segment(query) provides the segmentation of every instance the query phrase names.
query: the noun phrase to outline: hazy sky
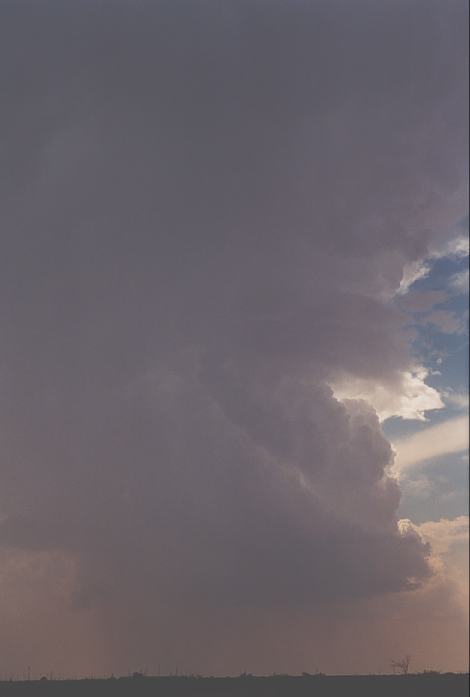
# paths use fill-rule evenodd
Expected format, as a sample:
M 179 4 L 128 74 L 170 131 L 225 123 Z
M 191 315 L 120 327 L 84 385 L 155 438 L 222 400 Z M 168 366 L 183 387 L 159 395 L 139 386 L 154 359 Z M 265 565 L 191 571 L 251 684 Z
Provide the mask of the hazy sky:
M 391 659 L 412 653 L 412 668 L 467 669 L 467 381 L 468 263 L 467 3 L 463 0 L 108 0 L 3 0 L 0 9 L 1 168 L 0 349 L 0 672 L 15 673 L 30 665 L 33 673 L 120 673 L 139 669 L 207 673 L 388 671 Z

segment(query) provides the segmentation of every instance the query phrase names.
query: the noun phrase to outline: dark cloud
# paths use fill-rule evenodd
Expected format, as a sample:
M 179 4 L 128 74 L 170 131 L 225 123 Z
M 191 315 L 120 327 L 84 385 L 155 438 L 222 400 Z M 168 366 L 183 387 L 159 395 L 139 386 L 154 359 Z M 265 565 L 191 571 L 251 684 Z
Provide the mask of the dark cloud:
M 69 601 L 77 613 L 93 612 L 117 664 L 144 647 L 162 612 L 173 613 L 173 632 L 186 631 L 189 617 L 203 611 L 208 626 L 227 611 L 290 612 L 415 588 L 428 577 L 428 548 L 415 533 L 400 534 L 396 523 L 400 489 L 386 473 L 392 455 L 373 411 L 362 402 L 337 403 L 327 385 L 338 373 L 388 382 L 412 365 L 406 322 L 392 300 L 405 268 L 447 237 L 466 211 L 466 8 L 464 2 L 299 2 L 3 3 L 1 8 L 2 154 L 2 238 L 0 310 L 4 341 L 1 356 L 2 492 L 2 543 L 16 549 L 61 552 L 77 561 L 77 579 Z M 116 638 L 114 623 L 127 628 Z

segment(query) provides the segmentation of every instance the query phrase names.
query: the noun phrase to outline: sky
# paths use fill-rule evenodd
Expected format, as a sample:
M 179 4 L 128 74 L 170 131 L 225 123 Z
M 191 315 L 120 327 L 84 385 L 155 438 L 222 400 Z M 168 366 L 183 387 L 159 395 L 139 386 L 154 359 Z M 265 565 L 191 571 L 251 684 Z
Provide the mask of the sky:
M 1 163 L 0 348 L 0 674 L 107 675 L 133 671 L 223 674 L 321 671 L 331 673 L 390 672 L 390 661 L 411 654 L 411 670 L 468 670 L 468 363 L 468 36 L 468 9 L 465 0 L 190 0 L 174 1 L 4 0 L 0 8 Z

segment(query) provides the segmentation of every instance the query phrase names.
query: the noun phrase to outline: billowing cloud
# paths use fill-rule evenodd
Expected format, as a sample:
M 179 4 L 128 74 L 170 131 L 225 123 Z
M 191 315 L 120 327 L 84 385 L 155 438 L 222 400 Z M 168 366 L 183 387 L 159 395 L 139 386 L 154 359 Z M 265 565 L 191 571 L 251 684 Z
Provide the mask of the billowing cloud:
M 270 624 L 292 628 L 317 615 L 320 628 L 333 616 L 391 594 L 412 597 L 431 578 L 430 548 L 413 526 L 398 527 L 399 485 L 389 474 L 394 454 L 382 432 L 376 410 L 421 418 L 426 410 L 441 407 L 440 397 L 416 370 L 407 319 L 398 303 L 404 277 L 449 241 L 448 233 L 466 212 L 465 3 L 455 1 L 290 3 L 257 1 L 248 3 L 172 2 L 129 4 L 4 3 L 1 9 L 1 64 L 6 97 L 1 122 L 4 166 L 10 174 L 2 182 L 1 327 L 6 338 L 0 354 L 2 451 L 0 540 L 7 558 L 39 562 L 66 594 L 67 615 L 93 637 L 94 659 L 83 659 L 83 671 L 100 664 L 120 671 L 140 660 L 199 661 L 200 670 L 242 670 L 250 636 L 260 638 Z M 369 389 L 339 402 L 331 388 L 345 376 Z M 27 619 L 33 600 L 25 605 L 23 655 L 37 641 L 39 622 Z M 52 617 L 64 607 L 55 585 L 43 603 Z M 297 650 L 284 646 L 286 667 L 295 665 Z M 223 644 L 229 617 L 237 638 Z M 50 639 L 40 656 L 53 655 L 56 644 Z M 11 605 L 21 607 L 23 595 L 11 593 Z M 17 649 L 9 647 L 8 661 L 18 661 Z M 387 386 L 393 386 L 388 406 L 382 398 Z M 258 667 L 270 663 L 259 648 Z
M 341 400 L 348 399 L 363 399 L 373 406 L 382 421 L 394 416 L 412 420 L 425 421 L 427 412 L 443 408 L 444 403 L 438 390 L 425 383 L 428 373 L 423 367 L 415 367 L 411 370 L 404 371 L 396 376 L 395 380 L 381 382 L 375 379 L 356 378 L 344 375 L 338 378 L 332 384 L 335 396 Z

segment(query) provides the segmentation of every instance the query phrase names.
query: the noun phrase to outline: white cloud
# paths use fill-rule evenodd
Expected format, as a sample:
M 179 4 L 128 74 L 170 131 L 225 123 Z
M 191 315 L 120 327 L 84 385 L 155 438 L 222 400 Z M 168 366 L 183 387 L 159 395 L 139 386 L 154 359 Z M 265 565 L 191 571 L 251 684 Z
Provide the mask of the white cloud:
M 454 258 L 463 259 L 469 255 L 469 236 L 460 234 L 448 240 L 443 244 L 432 247 L 428 259 Z
M 460 235 L 452 240 L 446 245 L 443 256 L 454 256 L 460 258 L 464 258 L 469 255 L 469 240 L 468 236 L 464 235 Z
M 468 294 L 469 290 L 469 271 L 470 270 L 466 269 L 453 275 L 450 280 L 450 284 L 451 289 L 460 294 Z
M 469 395 L 468 391 L 459 391 L 449 390 L 442 393 L 446 403 L 460 410 L 468 411 L 469 405 Z
M 418 281 L 428 277 L 432 269 L 432 264 L 435 260 L 448 257 L 452 258 L 463 259 L 469 255 L 469 240 L 467 236 L 460 235 L 446 243 L 445 245 L 431 249 L 427 256 L 409 263 L 404 266 L 402 278 L 396 295 L 406 295 L 411 287 Z M 454 290 L 458 290 L 458 292 L 468 292 L 468 270 L 454 276 Z
M 396 454 L 394 469 L 397 473 L 415 467 L 435 458 L 448 454 L 462 452 L 468 448 L 468 416 L 462 416 L 432 426 L 406 437 L 396 440 L 392 444 Z
M 419 367 L 411 371 L 405 371 L 400 374 L 400 378 L 396 383 L 391 385 L 367 379 L 358 379 L 347 376 L 334 383 L 332 387 L 335 397 L 341 401 L 345 399 L 364 399 L 375 409 L 381 422 L 393 416 L 398 416 L 404 419 L 426 421 L 425 415 L 427 411 L 444 408 L 444 404 L 438 391 L 424 382 L 428 374 L 426 369 Z
M 399 295 L 405 295 L 416 281 L 426 278 L 429 274 L 432 268 L 423 260 L 418 260 L 405 265 L 401 281 L 397 293 Z

